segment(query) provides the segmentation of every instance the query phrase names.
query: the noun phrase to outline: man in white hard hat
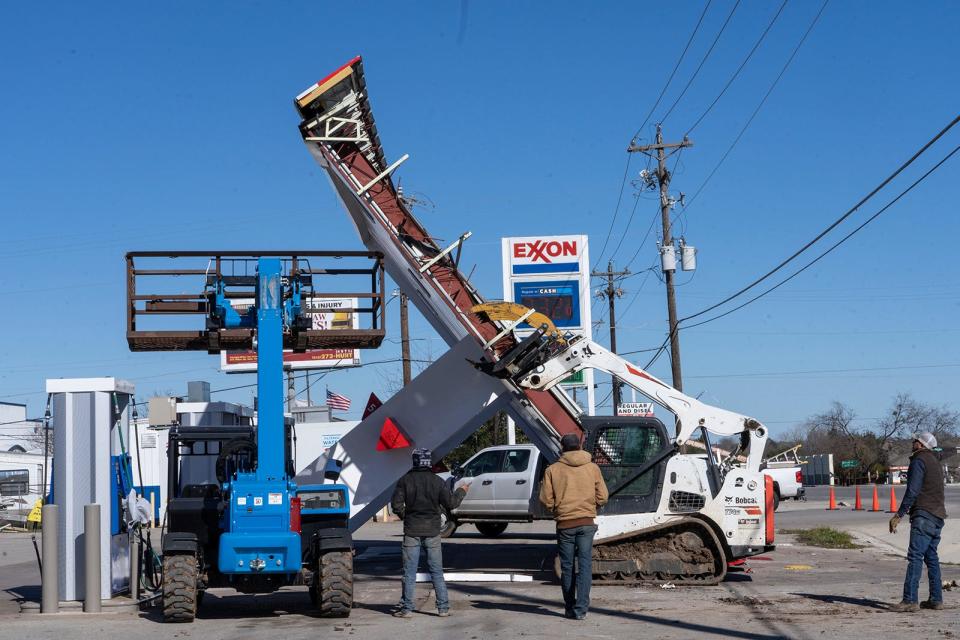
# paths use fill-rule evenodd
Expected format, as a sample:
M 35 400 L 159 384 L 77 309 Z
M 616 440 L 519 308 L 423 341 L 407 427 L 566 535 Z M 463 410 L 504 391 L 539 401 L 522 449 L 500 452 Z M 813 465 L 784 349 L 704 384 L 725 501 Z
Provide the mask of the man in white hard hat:
M 936 438 L 930 433 L 925 432 L 913 435 L 911 462 L 908 469 L 908 484 L 906 493 L 897 512 L 890 520 L 889 527 L 891 533 L 895 533 L 898 525 L 904 515 L 909 514 L 911 523 L 909 544 L 907 556 L 908 564 L 904 585 L 902 601 L 891 606 L 891 610 L 901 612 L 914 612 L 922 608 L 943 609 L 941 572 L 937 550 L 946 516 L 944 497 L 944 481 L 941 462 L 933 451 L 937 446 Z M 929 583 L 929 599 L 920 605 L 918 592 L 920 579 L 924 563 L 927 567 Z

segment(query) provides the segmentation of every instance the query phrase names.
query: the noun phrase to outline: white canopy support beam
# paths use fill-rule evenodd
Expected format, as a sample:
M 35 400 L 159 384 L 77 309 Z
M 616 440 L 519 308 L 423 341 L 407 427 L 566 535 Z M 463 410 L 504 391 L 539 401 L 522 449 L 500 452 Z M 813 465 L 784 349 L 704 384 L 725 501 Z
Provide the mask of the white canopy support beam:
M 426 263 L 419 269 L 420 273 L 423 273 L 427 271 L 435 264 L 454 249 L 460 247 L 465 240 L 472 236 L 472 232 L 468 231 L 460 236 L 457 240 Z
M 366 185 L 360 189 L 357 193 L 358 196 L 362 196 L 366 192 L 382 179 L 390 174 L 409 158 L 409 154 L 405 154 L 390 165 L 382 172 L 375 177 Z
M 361 133 L 363 130 L 363 124 L 360 120 L 351 118 L 330 117 L 324 121 L 325 128 L 324 135 L 320 136 L 310 136 L 305 138 L 306 141 L 319 142 L 369 142 L 369 138 Z M 335 136 L 334 134 L 348 124 L 355 124 L 357 134 L 353 136 Z

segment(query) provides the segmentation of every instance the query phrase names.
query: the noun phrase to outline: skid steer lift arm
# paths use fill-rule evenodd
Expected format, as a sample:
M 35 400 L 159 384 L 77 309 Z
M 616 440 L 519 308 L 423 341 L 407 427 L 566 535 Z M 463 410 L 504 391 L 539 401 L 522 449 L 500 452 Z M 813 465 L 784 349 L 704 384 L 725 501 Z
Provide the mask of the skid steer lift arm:
M 677 446 L 685 444 L 699 428 L 704 428 L 712 433 L 724 436 L 749 435 L 748 468 L 758 469 L 761 462 L 768 430 L 756 419 L 704 403 L 683 393 L 593 341 L 580 336 L 562 338 L 548 319 L 495 363 L 478 363 L 478 368 L 497 377 L 510 377 L 522 388 L 546 391 L 578 371 L 587 368 L 597 369 L 615 376 L 660 406 L 673 413 L 678 418 L 678 428 L 675 442 Z M 514 320 L 525 315 L 528 310 L 514 303 L 489 303 L 475 307 L 474 311 L 502 321 Z

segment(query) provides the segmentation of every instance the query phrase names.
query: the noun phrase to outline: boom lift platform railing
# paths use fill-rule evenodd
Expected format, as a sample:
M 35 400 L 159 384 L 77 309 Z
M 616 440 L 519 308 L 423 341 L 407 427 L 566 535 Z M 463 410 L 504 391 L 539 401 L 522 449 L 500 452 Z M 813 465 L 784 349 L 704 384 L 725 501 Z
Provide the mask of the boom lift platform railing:
M 310 349 L 379 347 L 385 335 L 385 284 L 382 254 L 368 251 L 315 251 L 289 252 L 203 251 L 157 252 L 128 252 L 126 259 L 127 311 L 127 341 L 131 351 L 179 351 L 196 350 L 217 353 L 221 350 L 253 349 L 254 326 L 229 327 L 209 320 L 219 297 L 240 302 L 234 306 L 243 310 L 243 299 L 253 299 L 256 280 L 256 261 L 261 257 L 281 257 L 287 274 L 302 284 L 303 321 L 286 329 L 283 336 L 283 348 L 300 352 Z M 361 319 L 360 328 L 317 327 L 311 317 L 323 313 L 322 301 L 336 298 L 357 298 L 357 308 L 338 307 L 336 311 L 357 313 Z M 327 291 L 322 287 L 334 284 L 334 275 L 338 284 L 346 275 L 351 278 L 351 285 L 363 291 Z M 204 326 L 196 327 L 198 316 Z M 178 266 L 189 261 L 190 268 Z

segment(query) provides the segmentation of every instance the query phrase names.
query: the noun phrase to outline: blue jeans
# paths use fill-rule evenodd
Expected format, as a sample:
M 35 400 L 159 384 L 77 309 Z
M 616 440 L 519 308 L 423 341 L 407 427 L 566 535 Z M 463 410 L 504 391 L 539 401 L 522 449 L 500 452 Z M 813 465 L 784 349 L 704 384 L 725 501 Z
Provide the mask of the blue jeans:
M 441 541 L 440 536 L 428 537 L 413 537 L 404 535 L 402 546 L 402 562 L 403 568 L 401 608 L 410 612 L 414 607 L 416 576 L 418 570 L 421 546 L 425 549 L 428 568 L 431 575 L 436 598 L 438 612 L 446 612 L 449 608 L 448 594 L 443 575 Z
M 908 563 L 903 592 L 903 602 L 917 603 L 919 599 L 918 591 L 923 565 L 926 564 L 929 582 L 929 600 L 933 602 L 943 602 L 941 574 L 937 549 L 941 536 L 942 524 L 938 524 L 929 518 L 921 516 L 915 516 L 911 521 L 910 540 L 907 555 Z
M 561 586 L 567 615 L 585 616 L 589 607 L 592 578 L 592 542 L 597 530 L 596 525 L 588 525 L 557 530 L 558 551 L 561 569 Z M 578 561 L 575 572 L 574 557 Z

